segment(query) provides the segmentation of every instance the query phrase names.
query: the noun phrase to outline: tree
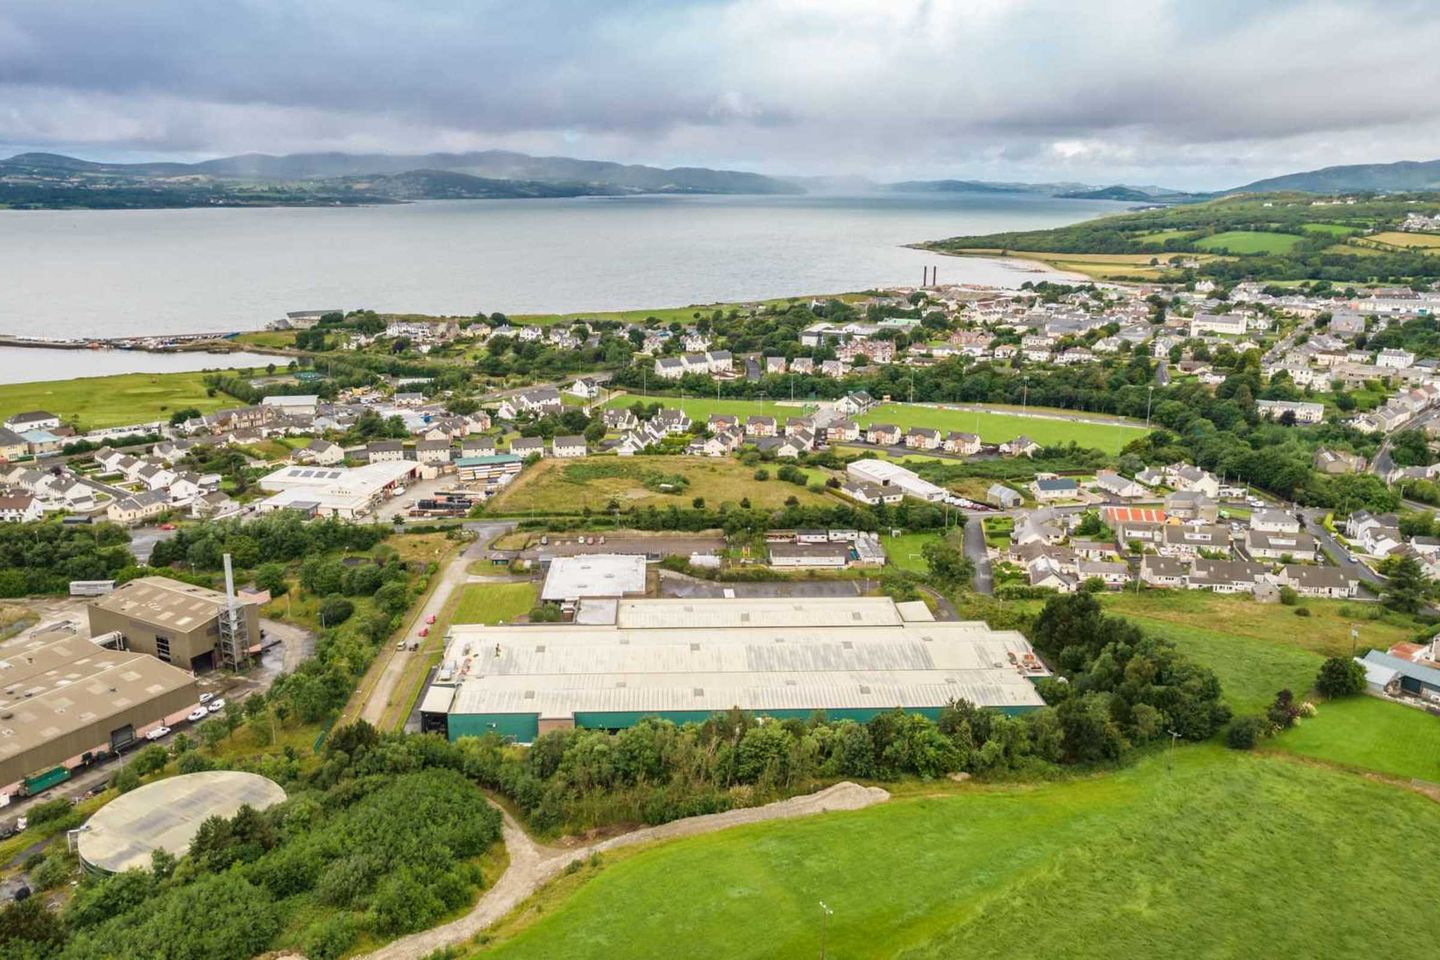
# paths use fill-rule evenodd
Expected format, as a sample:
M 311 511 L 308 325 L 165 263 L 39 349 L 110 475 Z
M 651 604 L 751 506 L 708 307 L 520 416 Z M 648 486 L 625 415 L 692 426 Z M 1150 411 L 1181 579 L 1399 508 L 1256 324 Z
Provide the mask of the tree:
M 255 576 L 256 585 L 261 589 L 269 592 L 272 597 L 281 597 L 289 592 L 289 582 L 285 574 L 285 568 L 283 564 L 273 562 L 262 564 L 257 570 Z
M 1256 715 L 1247 715 L 1236 718 L 1232 723 L 1226 733 L 1226 742 L 1231 748 L 1245 750 L 1253 749 L 1269 727 L 1268 721 L 1263 717 Z
M 968 584 L 975 573 L 973 563 L 964 555 L 963 551 L 942 538 L 925 543 L 922 547 L 921 552 L 929 568 L 931 575 L 943 584 L 952 587 Z
M 1417 613 L 1424 604 L 1430 589 L 1425 579 L 1422 568 L 1414 557 L 1404 557 L 1389 565 L 1388 575 L 1389 579 L 1382 592 L 1382 601 L 1385 606 L 1403 613 L 1412 614 Z
M 1322 665 L 1318 673 L 1315 687 L 1324 696 L 1332 699 L 1356 695 L 1364 692 L 1366 684 L 1366 676 L 1364 666 L 1352 658 L 1344 657 L 1330 657 Z
M 343 597 L 337 596 L 331 596 L 324 599 L 319 607 L 318 614 L 323 625 L 328 628 L 336 626 L 348 620 L 353 613 L 355 608 L 351 601 Z

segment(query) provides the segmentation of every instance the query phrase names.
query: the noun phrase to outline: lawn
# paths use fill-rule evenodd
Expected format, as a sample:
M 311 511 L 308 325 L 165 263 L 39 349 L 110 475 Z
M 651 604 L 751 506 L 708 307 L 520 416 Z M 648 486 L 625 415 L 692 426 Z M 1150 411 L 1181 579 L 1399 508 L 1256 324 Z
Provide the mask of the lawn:
M 57 381 L 0 384 L 0 419 L 24 411 L 47 410 L 76 425 L 82 430 L 168 419 L 175 410 L 191 407 L 207 412 L 241 403 L 225 394 L 208 396 L 200 371 L 160 374 L 128 374 Z
M 1083 447 L 1092 447 L 1108 453 L 1117 453 L 1127 444 L 1146 435 L 1143 425 L 1117 420 L 1111 423 L 1078 422 L 1070 418 L 1078 415 L 1073 411 L 1032 408 L 1025 414 L 1007 412 L 975 411 L 898 403 L 880 405 L 856 419 L 859 424 L 890 423 L 905 428 L 916 426 L 930 427 L 945 431 L 976 433 L 987 443 L 1005 442 L 1023 434 L 1046 446 L 1063 444 L 1072 441 Z
M 1378 953 L 1373 916 L 1385 916 L 1384 954 L 1394 958 L 1430 957 L 1440 866 L 1432 857 L 1396 857 L 1396 838 L 1433 836 L 1440 827 L 1440 807 L 1422 796 L 1345 773 L 1201 745 L 1151 757 L 1113 775 L 1030 787 L 946 786 L 861 811 L 750 826 L 659 845 L 611 859 L 573 892 L 512 918 L 497 932 L 515 934 L 470 956 L 508 960 L 549 957 L 641 960 L 676 957 L 678 944 L 687 958 L 811 958 L 819 951 L 822 900 L 830 909 L 826 955 L 833 958 L 1026 958 L 1049 954 L 1068 958 L 1325 957 L 1370 957 Z
M 1197 247 L 1204 250 L 1225 251 L 1234 254 L 1280 253 L 1288 252 L 1303 239 L 1299 235 L 1276 233 L 1261 231 L 1247 231 L 1241 230 L 1221 232 L 1194 242 Z
M 527 581 L 508 583 L 472 583 L 464 585 L 453 622 L 493 625 L 503 622 L 513 622 L 516 618 L 526 615 L 535 607 L 537 600 L 537 590 L 533 583 Z
M 577 513 L 585 509 L 604 514 L 613 500 L 622 507 L 691 507 L 693 499 L 702 497 L 711 508 L 748 498 L 753 507 L 766 509 L 779 508 L 793 495 L 803 504 L 825 503 L 823 494 L 811 493 L 807 488 L 775 479 L 776 465 L 769 465 L 770 480 L 754 480 L 755 469 L 728 458 L 669 456 L 636 456 L 632 457 L 598 457 L 568 461 L 548 459 L 528 469 L 491 503 L 491 512 Z M 666 484 L 676 488 L 667 492 Z
M 933 532 L 903 533 L 899 536 L 892 536 L 887 532 L 881 535 L 881 543 L 889 563 L 900 569 L 923 574 L 928 572 L 928 564 L 920 553 L 924 544 L 938 540 L 938 534 Z
M 681 408 L 692 420 L 705 421 L 713 414 L 738 416 L 742 421 L 751 416 L 773 416 L 781 426 L 787 418 L 808 416 L 815 412 L 818 404 L 801 400 L 791 401 L 730 400 L 701 397 L 645 397 L 639 394 L 626 394 L 610 399 L 606 405 L 613 407 L 629 407 L 638 401 L 644 403 L 659 403 L 668 408 Z
M 1347 766 L 1375 770 L 1405 778 L 1416 778 L 1440 784 L 1440 719 L 1413 708 L 1367 696 L 1359 696 L 1344 700 L 1320 704 L 1318 717 L 1305 720 L 1272 742 L 1274 748 Z

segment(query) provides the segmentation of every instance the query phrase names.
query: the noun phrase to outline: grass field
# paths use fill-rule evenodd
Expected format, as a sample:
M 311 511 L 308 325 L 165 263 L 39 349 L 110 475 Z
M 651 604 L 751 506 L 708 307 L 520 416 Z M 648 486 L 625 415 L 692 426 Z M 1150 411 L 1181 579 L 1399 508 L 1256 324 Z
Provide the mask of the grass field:
M 560 314 L 529 314 L 511 315 L 510 319 L 516 323 L 542 325 L 567 324 L 585 320 L 612 320 L 625 323 L 641 323 L 653 317 L 667 325 L 672 322 L 689 324 L 700 315 L 709 315 L 717 309 L 728 311 L 734 307 L 747 311 L 754 304 L 748 303 L 713 303 L 709 304 L 614 311 L 594 311 Z M 790 302 L 807 303 L 813 298 L 836 299 L 849 302 L 864 299 L 863 293 L 845 293 L 841 294 L 822 294 L 777 298 L 759 302 L 766 305 L 781 306 Z
M 924 544 L 938 540 L 938 534 L 933 532 L 917 533 L 903 533 L 897 537 L 892 537 L 888 532 L 881 535 L 881 543 L 889 563 L 903 570 L 907 570 L 923 574 L 928 572 L 928 564 L 921 554 Z
M 1364 237 L 1366 240 L 1392 247 L 1404 248 L 1431 249 L 1440 248 L 1440 235 L 1416 233 L 1404 231 L 1388 231 Z
M 771 478 L 763 483 L 754 479 L 754 469 L 728 458 L 660 456 L 639 456 L 623 458 L 614 457 L 567 461 L 547 459 L 527 470 L 491 503 L 491 512 L 577 513 L 587 508 L 603 514 L 613 499 L 622 507 L 675 506 L 688 510 L 696 497 L 705 499 L 707 506 L 714 507 L 726 502 L 737 504 L 746 497 L 757 508 L 779 508 L 792 495 L 803 504 L 823 503 L 824 495 L 775 478 L 775 467 L 769 467 Z M 688 482 L 674 492 L 663 492 L 661 483 L 678 476 Z
M 1440 827 L 1440 806 L 1413 792 L 1289 760 L 1201 746 L 1155 755 L 1113 775 L 1033 787 L 935 786 L 935 794 L 898 798 L 867 810 L 738 828 L 622 854 L 540 911 L 513 916 L 498 933 L 514 935 L 472 957 L 658 960 L 676 956 L 679 943 L 687 959 L 808 958 L 818 955 L 823 902 L 833 910 L 827 933 L 828 956 L 836 960 L 860 958 L 1074 958 L 1371 957 L 1377 953 L 1375 915 L 1385 916 L 1384 955 L 1400 959 L 1430 957 L 1440 864 L 1433 858 L 1396 856 L 1397 838 L 1433 836 Z
M 157 420 L 167 420 L 174 411 L 189 407 L 208 412 L 228 406 L 239 406 L 240 402 L 226 395 L 207 396 L 201 371 L 158 374 L 129 374 L 58 381 L 0 384 L 0 419 L 24 411 L 47 410 L 76 425 L 82 430 Z
M 1232 254 L 1283 253 L 1293 248 L 1302 238 L 1298 235 L 1275 233 L 1260 231 L 1226 231 L 1196 241 L 1195 245 L 1201 249 L 1213 251 L 1227 251 Z
M 527 614 L 535 607 L 537 599 L 536 586 L 530 582 L 498 583 L 466 584 L 462 589 L 459 604 L 452 621 L 456 623 L 474 623 L 492 625 L 502 622 L 513 622 L 516 618 Z
M 1305 720 L 1273 741 L 1274 748 L 1347 766 L 1376 770 L 1397 776 L 1440 783 L 1440 719 L 1413 708 L 1367 696 L 1359 696 L 1344 700 L 1320 704 L 1318 717 Z
M 1322 223 L 1307 223 L 1300 226 L 1305 233 L 1320 234 L 1327 234 L 1343 237 L 1363 232 L 1362 228 L 1340 224 Z
M 1168 240 L 1185 236 L 1193 231 L 1182 229 L 1172 229 L 1137 235 L 1133 239 L 1137 241 L 1149 243 L 1162 243 Z
M 943 430 L 976 433 L 987 443 L 1005 442 L 1023 434 L 1046 446 L 1063 444 L 1072 441 L 1084 447 L 1092 447 L 1110 453 L 1118 453 L 1126 444 L 1145 435 L 1144 426 L 1117 420 L 1112 423 L 1078 422 L 1064 418 L 1076 416 L 1075 411 L 1055 411 L 1031 407 L 1032 417 L 1016 413 L 984 411 L 980 412 L 896 403 L 880 405 L 856 419 L 862 425 L 873 423 L 892 423 L 904 428 L 923 426 Z
M 773 416 L 781 425 L 787 418 L 808 416 L 815 412 L 818 404 L 801 400 L 793 402 L 787 400 L 773 401 L 720 399 L 700 397 L 644 397 L 638 394 L 626 394 L 610 399 L 606 405 L 613 407 L 629 407 L 638 401 L 645 403 L 659 403 L 668 408 L 681 408 L 692 420 L 705 421 L 713 414 L 739 416 L 742 421 L 749 416 Z

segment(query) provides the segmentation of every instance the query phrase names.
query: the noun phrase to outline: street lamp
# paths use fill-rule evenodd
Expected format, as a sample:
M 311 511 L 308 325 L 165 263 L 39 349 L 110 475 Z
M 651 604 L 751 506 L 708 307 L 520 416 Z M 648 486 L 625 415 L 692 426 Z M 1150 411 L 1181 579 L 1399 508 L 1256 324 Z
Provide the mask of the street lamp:
M 1147 386 L 1147 401 L 1146 424 L 1147 430 L 1150 426 L 1151 418 L 1151 403 L 1153 396 L 1154 385 Z
M 826 956 L 826 943 L 828 928 L 828 919 L 833 914 L 833 910 L 826 905 L 824 901 L 819 901 L 819 905 L 822 911 L 822 923 L 820 943 L 820 960 L 825 960 Z
M 1022 407 L 1022 413 L 1026 413 L 1028 406 L 1028 375 L 1023 378 Z

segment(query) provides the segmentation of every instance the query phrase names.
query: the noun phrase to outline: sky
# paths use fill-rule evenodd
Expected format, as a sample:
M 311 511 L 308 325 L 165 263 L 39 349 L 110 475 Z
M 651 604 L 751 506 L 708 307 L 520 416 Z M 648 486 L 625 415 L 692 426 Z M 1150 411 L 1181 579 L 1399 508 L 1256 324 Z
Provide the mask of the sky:
M 1335 164 L 1440 159 L 1440 3 L 1435 0 L 436 0 L 224 0 L 5 0 L 0 6 L 0 155 L 40 149 L 102 160 L 196 159 L 250 152 L 338 151 L 408 153 L 496 148 L 666 166 L 699 165 L 786 175 L 861 176 L 879 180 L 948 178 L 1146 184 L 1198 190 L 1236 186 L 1256 178 Z

